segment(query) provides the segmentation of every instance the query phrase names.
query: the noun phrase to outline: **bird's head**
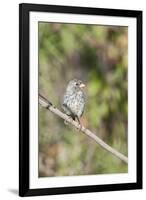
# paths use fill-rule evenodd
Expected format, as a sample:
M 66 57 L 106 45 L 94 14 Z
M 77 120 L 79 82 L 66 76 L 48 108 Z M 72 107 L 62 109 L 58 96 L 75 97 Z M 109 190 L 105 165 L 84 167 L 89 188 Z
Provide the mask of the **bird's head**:
M 71 80 L 68 84 L 67 89 L 68 92 L 70 92 L 73 91 L 71 92 L 77 91 L 85 87 L 85 85 L 82 81 L 77 79 L 75 79 Z

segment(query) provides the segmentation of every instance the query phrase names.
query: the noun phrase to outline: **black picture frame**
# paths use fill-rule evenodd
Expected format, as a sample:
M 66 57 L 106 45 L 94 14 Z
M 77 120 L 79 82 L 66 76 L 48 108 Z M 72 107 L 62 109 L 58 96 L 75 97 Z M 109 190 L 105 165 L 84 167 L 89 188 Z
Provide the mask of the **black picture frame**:
M 19 7 L 19 133 L 20 131 L 19 140 L 19 195 L 22 196 L 48 195 L 78 193 L 96 192 L 107 191 L 125 190 L 138 189 L 142 189 L 142 11 L 131 10 L 111 9 L 97 8 L 77 7 L 65 6 L 51 5 L 29 4 L 20 4 Z M 65 187 L 34 189 L 30 189 L 29 184 L 29 125 L 29 82 L 30 84 L 29 75 L 29 59 L 30 61 L 29 52 L 29 15 L 30 11 L 49 12 L 70 13 L 83 15 L 84 14 L 91 15 L 95 15 L 127 17 L 134 17 L 137 22 L 137 98 L 137 160 L 137 178 L 136 182 L 132 183 L 128 183 L 100 185 Z

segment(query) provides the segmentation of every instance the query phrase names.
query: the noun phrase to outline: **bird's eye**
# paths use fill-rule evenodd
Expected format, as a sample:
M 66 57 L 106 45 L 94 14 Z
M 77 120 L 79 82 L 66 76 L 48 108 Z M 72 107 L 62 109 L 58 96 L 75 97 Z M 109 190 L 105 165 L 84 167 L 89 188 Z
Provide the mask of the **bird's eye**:
M 76 86 L 80 85 L 78 84 L 80 83 L 76 82 Z

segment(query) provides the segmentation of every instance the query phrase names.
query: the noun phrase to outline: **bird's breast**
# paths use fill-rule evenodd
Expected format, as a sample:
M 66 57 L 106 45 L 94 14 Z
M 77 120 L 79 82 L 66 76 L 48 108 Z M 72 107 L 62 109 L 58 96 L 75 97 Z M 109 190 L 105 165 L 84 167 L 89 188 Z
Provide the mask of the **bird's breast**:
M 82 114 L 84 109 L 85 101 L 85 97 L 83 92 L 81 91 L 79 91 L 71 95 L 67 94 L 66 95 L 64 99 L 64 104 L 65 102 L 66 106 L 68 109 L 69 110 L 76 116 L 80 117 Z

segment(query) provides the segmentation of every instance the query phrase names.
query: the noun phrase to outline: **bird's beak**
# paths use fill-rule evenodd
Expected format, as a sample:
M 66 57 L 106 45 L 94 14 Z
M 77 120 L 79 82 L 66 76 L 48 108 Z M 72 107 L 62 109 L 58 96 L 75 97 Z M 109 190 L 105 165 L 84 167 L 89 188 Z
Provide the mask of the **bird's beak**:
M 82 88 L 86 87 L 85 86 L 85 84 L 81 83 L 79 87 Z

